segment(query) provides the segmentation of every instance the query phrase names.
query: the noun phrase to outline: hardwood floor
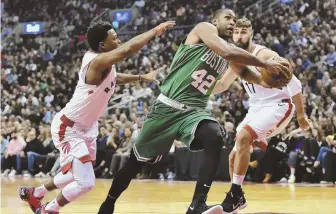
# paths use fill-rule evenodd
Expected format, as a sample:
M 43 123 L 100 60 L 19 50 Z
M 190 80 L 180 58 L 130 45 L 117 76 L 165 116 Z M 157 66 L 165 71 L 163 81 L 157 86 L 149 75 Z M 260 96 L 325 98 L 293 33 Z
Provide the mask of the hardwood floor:
M 329 186 L 301 184 L 292 185 L 282 184 L 246 184 L 244 187 L 249 204 L 248 208 L 238 213 L 267 213 L 324 214 L 336 214 L 336 188 L 334 184 Z M 127 191 L 121 196 L 117 203 L 115 213 L 141 214 L 171 214 L 184 213 L 189 205 L 194 189 L 195 182 L 162 181 L 152 180 L 134 180 Z M 18 194 L 18 188 L 25 186 L 34 186 L 38 185 L 46 179 L 19 178 L 1 178 L 1 214 L 30 214 L 32 212 L 27 204 L 19 199 Z M 62 214 L 82 213 L 96 213 L 101 203 L 104 199 L 111 184 L 111 180 L 104 180 L 98 179 L 95 187 L 92 191 L 60 210 Z M 208 203 L 211 204 L 219 203 L 223 200 L 225 192 L 230 188 L 228 183 L 215 182 L 213 185 L 208 198 Z M 50 201 L 57 195 L 58 191 L 50 192 L 45 198 L 44 202 Z

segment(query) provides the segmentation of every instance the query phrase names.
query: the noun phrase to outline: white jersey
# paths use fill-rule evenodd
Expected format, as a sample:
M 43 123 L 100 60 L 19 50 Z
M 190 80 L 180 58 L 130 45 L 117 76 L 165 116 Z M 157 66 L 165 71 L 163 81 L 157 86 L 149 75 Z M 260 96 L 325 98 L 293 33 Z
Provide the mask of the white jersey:
M 114 65 L 108 70 L 106 75 L 102 83 L 98 85 L 90 85 L 85 83 L 85 78 L 88 66 L 93 59 L 99 55 L 93 52 L 88 51 L 84 56 L 82 60 L 81 68 L 79 74 L 79 79 L 75 90 L 73 95 L 71 99 L 67 104 L 61 111 L 65 116 L 75 123 L 75 127 L 76 127 L 81 131 L 86 131 L 96 123 L 101 116 L 102 116 L 115 89 L 116 81 L 116 70 Z
M 284 99 L 291 99 L 291 97 L 301 92 L 302 87 L 300 82 L 294 74 L 291 80 L 287 86 L 281 89 L 271 88 L 273 89 L 267 88 L 265 88 L 259 85 L 246 82 L 245 80 L 242 80 L 243 85 L 245 89 L 249 96 L 249 106 L 264 105 L 264 104 L 273 103 L 277 103 Z M 256 45 L 256 47 L 253 52 L 252 55 L 257 56 L 257 55 L 261 50 L 267 48 L 265 47 L 260 45 Z M 257 68 L 253 66 L 247 66 L 248 68 L 249 69 L 257 74 L 261 75 Z

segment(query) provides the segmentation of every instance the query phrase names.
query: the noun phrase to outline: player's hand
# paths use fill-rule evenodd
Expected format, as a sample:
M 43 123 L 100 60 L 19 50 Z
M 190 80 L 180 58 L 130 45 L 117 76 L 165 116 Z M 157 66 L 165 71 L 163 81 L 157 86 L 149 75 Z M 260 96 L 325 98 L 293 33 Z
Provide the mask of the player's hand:
M 267 59 L 265 68 L 270 74 L 274 74 L 277 75 L 282 74 L 288 81 L 291 77 L 291 72 L 289 68 L 290 66 L 288 62 L 282 61 L 281 62 L 273 60 L 268 60 Z
M 159 80 L 157 80 L 157 74 L 162 71 L 166 69 L 165 68 L 168 66 L 166 65 L 163 66 L 147 74 L 143 75 L 142 75 L 141 79 L 142 79 L 147 82 L 155 82 L 159 84 Z
M 176 25 L 175 21 L 169 21 L 162 23 L 154 28 L 154 29 L 156 32 L 156 36 L 159 36 L 163 34 L 167 29 L 171 28 Z
M 301 117 L 303 118 L 298 118 L 298 122 L 300 127 L 303 131 L 306 131 L 313 127 L 311 120 L 310 120 L 305 117 Z

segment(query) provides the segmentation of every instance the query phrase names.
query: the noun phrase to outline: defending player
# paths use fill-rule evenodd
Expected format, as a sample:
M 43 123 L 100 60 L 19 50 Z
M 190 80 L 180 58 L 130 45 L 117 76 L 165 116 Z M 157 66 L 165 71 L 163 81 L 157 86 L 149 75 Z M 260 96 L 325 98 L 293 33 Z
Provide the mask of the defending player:
M 267 68 L 272 73 L 283 73 L 288 79 L 290 71 L 285 67 L 286 63 L 281 64 L 273 61 L 266 61 L 255 57 L 246 51 L 229 44 L 224 40 L 231 37 L 235 26 L 236 17 L 232 10 L 222 9 L 215 13 L 211 23 L 201 23 L 195 26 L 180 46 L 174 57 L 170 68 L 170 72 L 161 86 L 161 93 L 154 103 L 131 153 L 130 158 L 123 168 L 118 171 L 114 177 L 112 185 L 106 199 L 100 207 L 99 214 L 109 214 L 114 212 L 114 204 L 123 191 L 127 188 L 130 182 L 147 162 L 154 163 L 169 151 L 175 139 L 183 142 L 193 151 L 198 151 L 204 149 L 204 161 L 201 167 L 192 201 L 187 213 L 222 213 L 221 206 L 208 207 L 205 203 L 207 196 L 218 166 L 220 152 L 223 145 L 223 139 L 221 127 L 210 115 L 205 109 L 209 97 L 217 81 L 226 71 L 230 61 L 235 63 L 246 64 Z M 255 83 L 261 83 L 261 78 L 252 72 L 238 71 L 242 78 Z
M 236 143 L 230 155 L 230 174 L 232 182 L 231 188 L 222 204 L 224 213 L 234 213 L 238 212 L 238 208 L 244 209 L 247 205 L 241 186 L 243 182 L 250 158 L 250 148 L 253 141 L 260 141 L 259 147 L 266 148 L 267 144 L 266 138 L 274 136 L 282 131 L 288 124 L 291 120 L 295 110 L 300 127 L 304 130 L 310 128 L 310 123 L 305 116 L 301 90 L 303 89 L 300 82 L 294 75 L 287 86 L 279 89 L 254 84 L 242 79 L 242 83 L 249 96 L 249 110 L 245 118 L 237 128 L 237 132 Z M 277 53 L 263 46 L 252 43 L 253 32 L 251 22 L 247 19 L 238 19 L 233 35 L 233 40 L 235 45 L 246 50 L 259 58 L 267 60 L 272 57 L 279 57 Z M 253 66 L 231 66 L 214 88 L 213 93 L 219 93 L 225 91 L 237 77 L 236 70 L 241 70 L 248 69 L 258 74 L 259 72 L 257 68 Z
M 116 73 L 116 69 L 114 64 L 135 53 L 139 50 L 154 37 L 160 35 L 168 28 L 172 27 L 176 22 L 169 21 L 159 25 L 151 30 L 140 35 L 123 44 L 122 45 L 110 23 L 106 22 L 100 22 L 92 23 L 88 29 L 87 34 L 88 43 L 91 49 L 84 55 L 81 68 L 79 74 L 79 79 L 74 93 L 70 101 L 60 112 L 56 114 L 52 122 L 51 129 L 53 141 L 55 145 L 60 151 L 60 160 L 62 171 L 52 179 L 46 183 L 36 188 L 20 188 L 20 195 L 21 199 L 27 201 L 34 212 L 44 214 L 57 214 L 60 208 L 84 194 L 92 189 L 95 183 L 95 178 L 92 163 L 96 158 L 96 138 L 98 135 L 98 120 L 103 114 L 110 98 L 114 91 L 116 84 L 123 84 L 140 80 L 149 81 L 154 81 L 156 76 L 157 71 L 152 72 L 142 76 Z M 42 199 L 48 192 L 59 188 L 63 190 L 56 198 L 46 205 L 41 205 Z

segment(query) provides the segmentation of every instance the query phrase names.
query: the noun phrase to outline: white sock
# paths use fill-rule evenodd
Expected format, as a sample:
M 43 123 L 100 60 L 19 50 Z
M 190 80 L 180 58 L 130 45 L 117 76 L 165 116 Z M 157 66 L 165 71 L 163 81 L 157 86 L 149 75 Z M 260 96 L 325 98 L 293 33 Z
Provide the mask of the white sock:
M 33 193 L 34 196 L 38 198 L 40 198 L 46 195 L 48 191 L 45 186 L 44 184 L 36 188 L 35 189 Z
M 295 168 L 290 168 L 291 174 L 291 176 L 294 176 L 295 174 Z
M 232 183 L 238 185 L 240 185 L 240 187 L 243 183 L 245 175 L 242 176 L 238 175 L 237 175 L 233 173 L 233 178 Z
M 61 207 L 58 203 L 56 199 L 57 198 L 53 199 L 50 203 L 49 202 L 45 208 L 45 210 L 50 211 L 58 212 L 59 211 Z

